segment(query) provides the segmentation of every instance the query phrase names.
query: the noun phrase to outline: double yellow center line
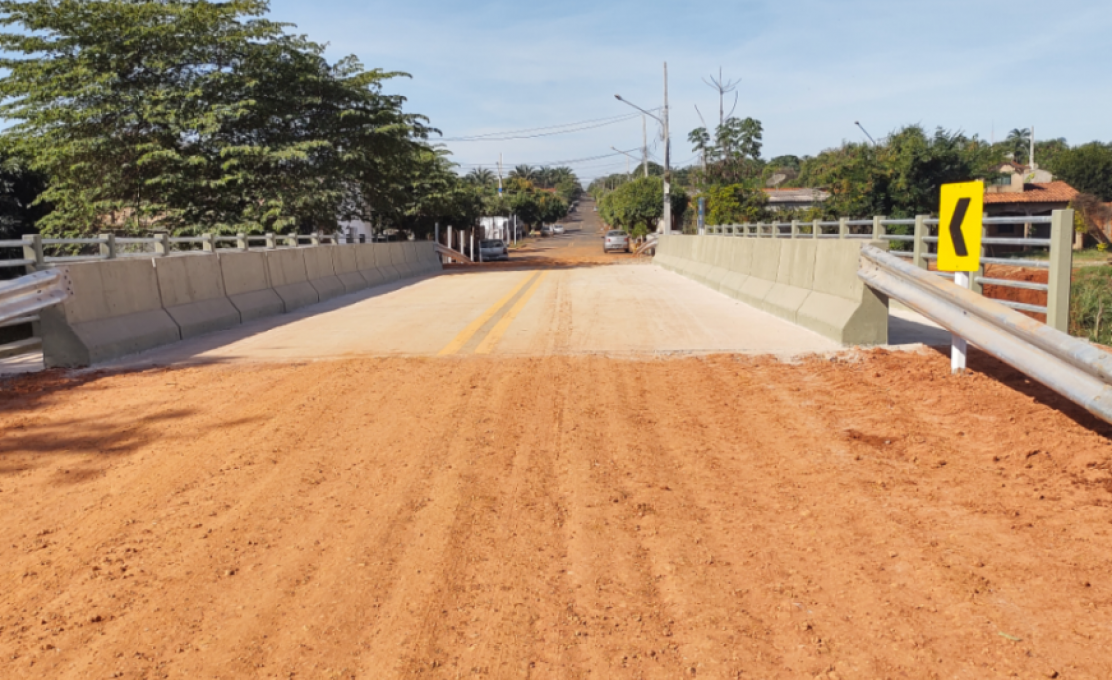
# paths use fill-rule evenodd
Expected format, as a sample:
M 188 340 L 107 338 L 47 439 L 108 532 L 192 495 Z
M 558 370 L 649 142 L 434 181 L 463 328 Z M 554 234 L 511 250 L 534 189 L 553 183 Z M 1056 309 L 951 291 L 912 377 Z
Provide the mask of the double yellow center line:
M 510 309 L 495 325 L 482 340 L 475 350 L 475 354 L 490 354 L 495 346 L 550 272 L 548 271 L 530 273 L 504 296 L 473 321 L 437 354 L 441 356 L 456 354 L 492 319 L 522 291 L 527 285 L 532 284 Z

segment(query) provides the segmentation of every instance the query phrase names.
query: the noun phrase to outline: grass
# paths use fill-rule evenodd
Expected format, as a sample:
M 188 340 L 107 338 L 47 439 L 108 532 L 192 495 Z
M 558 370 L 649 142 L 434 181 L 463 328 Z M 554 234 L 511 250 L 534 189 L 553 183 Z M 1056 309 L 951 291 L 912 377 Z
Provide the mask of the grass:
M 1090 266 L 1074 272 L 1071 290 L 1070 319 L 1070 334 L 1079 337 L 1088 338 L 1090 341 L 1105 345 L 1112 345 L 1112 266 Z

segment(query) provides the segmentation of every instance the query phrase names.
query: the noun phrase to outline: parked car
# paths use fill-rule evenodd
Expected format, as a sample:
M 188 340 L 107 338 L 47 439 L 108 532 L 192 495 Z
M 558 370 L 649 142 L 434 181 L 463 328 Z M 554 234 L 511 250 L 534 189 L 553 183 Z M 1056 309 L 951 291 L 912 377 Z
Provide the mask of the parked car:
M 604 254 L 614 250 L 621 250 L 627 253 L 631 252 L 629 236 L 625 232 L 618 230 L 612 230 L 607 232 L 604 238 Z
M 480 259 L 483 261 L 508 260 L 508 249 L 505 243 L 500 239 L 480 240 L 479 249 Z
M 554 234 L 565 234 L 565 227 L 561 225 L 557 224 L 552 227 Z
M 553 228 L 549 225 L 543 225 L 541 228 L 541 236 L 551 236 L 553 233 Z

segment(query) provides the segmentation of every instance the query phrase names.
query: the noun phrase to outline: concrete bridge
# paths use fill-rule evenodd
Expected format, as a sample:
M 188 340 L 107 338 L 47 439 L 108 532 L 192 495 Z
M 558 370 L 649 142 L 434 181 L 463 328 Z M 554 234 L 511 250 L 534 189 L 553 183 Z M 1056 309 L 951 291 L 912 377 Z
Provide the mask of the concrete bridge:
M 656 259 L 601 253 L 601 225 L 587 203 L 564 234 L 541 239 L 513 252 L 508 263 L 442 266 L 429 243 L 362 244 L 86 263 L 69 266 L 75 296 L 61 309 L 44 312 L 42 327 L 47 366 L 123 365 L 242 360 L 254 361 L 297 360 L 358 356 L 492 355 L 738 353 L 793 356 L 857 345 L 945 344 L 949 335 L 906 309 L 893 312 L 856 279 L 858 242 L 763 242 L 735 244 L 753 275 L 726 263 L 701 265 L 693 277 L 676 274 L 698 258 L 663 249 Z M 730 295 L 718 285 L 728 272 L 748 281 L 744 295 Z M 8 370 L 35 367 L 35 358 L 7 361 Z

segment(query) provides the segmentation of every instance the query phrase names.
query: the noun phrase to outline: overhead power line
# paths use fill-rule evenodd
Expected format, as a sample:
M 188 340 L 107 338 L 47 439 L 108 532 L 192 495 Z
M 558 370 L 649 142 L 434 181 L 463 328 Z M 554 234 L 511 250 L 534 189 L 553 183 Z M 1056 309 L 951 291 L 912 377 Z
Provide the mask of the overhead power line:
M 641 114 L 628 114 L 615 117 L 583 121 L 561 125 L 488 133 L 477 135 L 446 138 L 442 138 L 436 141 L 447 142 L 510 141 L 508 140 L 527 139 L 564 134 L 593 129 L 631 120 L 637 118 Z
M 569 166 L 621 155 L 622 152 L 617 152 L 590 157 L 541 162 L 522 162 L 506 163 L 508 165 L 553 166 Z M 479 164 L 473 164 L 461 163 L 457 166 L 464 167 L 489 167 L 491 163 Z M 639 150 L 640 146 L 630 150 L 625 153 L 629 153 Z

